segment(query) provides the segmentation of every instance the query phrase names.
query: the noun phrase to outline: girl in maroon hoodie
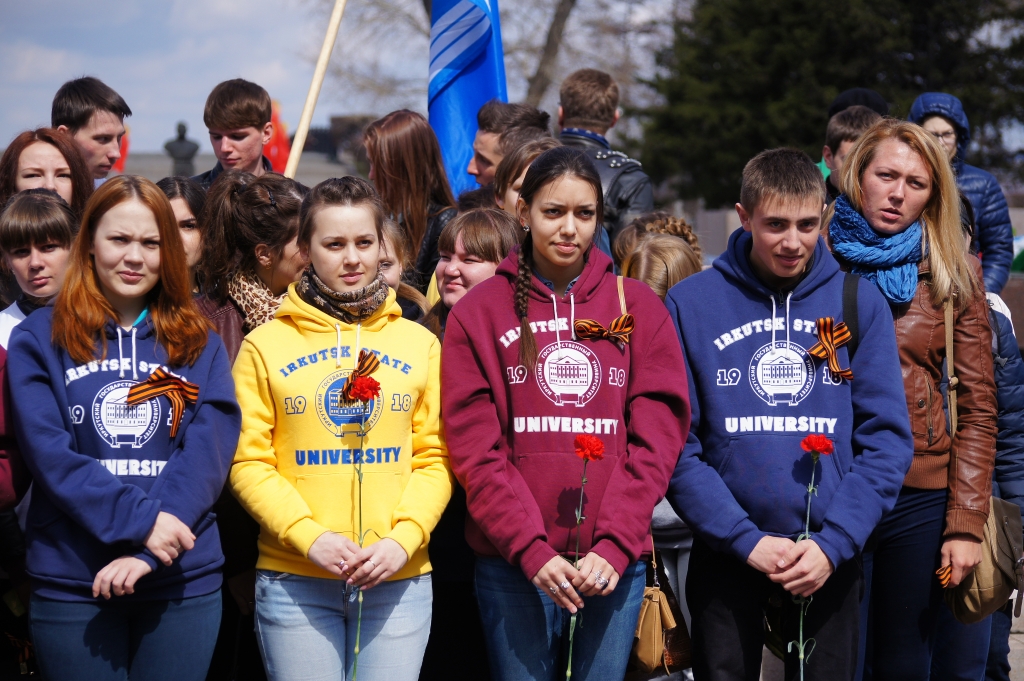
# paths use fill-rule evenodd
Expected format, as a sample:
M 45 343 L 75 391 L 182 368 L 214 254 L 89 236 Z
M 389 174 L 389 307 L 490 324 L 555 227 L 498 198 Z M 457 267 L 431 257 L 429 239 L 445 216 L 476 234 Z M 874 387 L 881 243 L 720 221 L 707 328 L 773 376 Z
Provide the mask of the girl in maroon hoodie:
M 645 582 L 645 565 L 639 558 L 652 547 L 649 531 L 654 505 L 663 495 L 689 428 L 690 411 L 684 363 L 675 331 L 661 300 L 644 284 L 614 276 L 611 260 L 592 246 L 603 210 L 600 179 L 590 160 L 580 152 L 564 146 L 545 152 L 534 161 L 522 185 L 517 215 L 527 237 L 498 268 L 497 275 L 473 288 L 449 314 L 442 360 L 442 399 L 451 464 L 468 497 L 467 539 L 477 554 L 476 586 L 493 678 L 500 680 L 552 679 L 565 671 L 570 614 L 580 613 L 572 657 L 573 679 L 622 679 L 628 659 Z M 573 451 L 579 433 L 597 437 L 604 444 L 604 458 L 588 465 L 582 523 L 577 530 L 576 509 L 580 502 L 582 462 Z M 574 568 L 578 540 L 580 561 Z

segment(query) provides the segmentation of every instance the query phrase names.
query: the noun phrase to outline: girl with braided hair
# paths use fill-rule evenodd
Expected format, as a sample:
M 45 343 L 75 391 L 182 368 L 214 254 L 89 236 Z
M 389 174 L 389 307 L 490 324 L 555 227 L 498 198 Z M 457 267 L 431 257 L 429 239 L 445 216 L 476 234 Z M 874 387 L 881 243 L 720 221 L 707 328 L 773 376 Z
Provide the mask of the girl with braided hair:
M 645 555 L 651 552 L 650 523 L 654 505 L 664 493 L 689 426 L 689 400 L 681 351 L 664 305 L 644 283 L 615 277 L 611 259 L 594 247 L 595 233 L 604 216 L 599 175 L 585 154 L 565 146 L 542 153 L 530 166 L 519 194 L 517 216 L 526 238 L 498 268 L 496 276 L 473 287 L 449 313 L 442 355 L 442 400 L 451 464 L 468 497 L 467 539 L 477 555 L 476 590 L 494 680 L 549 679 L 566 669 L 570 615 L 581 613 L 586 626 L 576 630 L 571 665 L 573 679 L 623 678 L 645 584 Z M 604 459 L 589 467 L 584 495 L 574 441 L 580 434 L 598 438 L 604 446 Z M 584 506 L 579 524 L 574 512 L 582 497 Z

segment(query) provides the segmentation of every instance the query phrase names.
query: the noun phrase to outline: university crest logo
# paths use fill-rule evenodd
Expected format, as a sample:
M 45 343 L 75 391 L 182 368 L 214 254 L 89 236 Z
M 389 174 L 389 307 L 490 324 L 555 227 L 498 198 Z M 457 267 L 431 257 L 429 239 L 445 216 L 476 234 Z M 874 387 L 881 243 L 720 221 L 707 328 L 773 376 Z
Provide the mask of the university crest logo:
M 107 384 L 95 397 L 92 404 L 92 416 L 95 427 L 100 436 L 114 448 L 120 448 L 123 444 L 139 449 L 152 437 L 160 423 L 161 409 L 158 399 L 152 399 L 135 406 L 129 406 L 127 402 L 128 392 L 135 382 L 122 380 Z
M 581 408 L 595 396 L 600 386 L 601 366 L 596 356 L 584 345 L 571 341 L 563 341 L 546 346 L 539 354 L 536 369 L 537 382 L 542 392 L 557 406 L 564 406 L 567 402 Z
M 383 411 L 383 402 L 381 398 L 371 399 L 366 406 L 357 401 L 345 402 L 341 393 L 353 369 L 343 369 L 331 373 L 320 384 L 316 393 L 316 412 L 323 426 L 337 437 L 343 437 L 350 434 L 358 436 L 362 432 L 364 415 L 366 419 L 365 430 L 369 431 L 379 419 Z
M 795 343 L 782 341 L 774 344 L 768 343 L 757 350 L 751 360 L 749 368 L 749 382 L 755 393 L 770 406 L 776 406 L 781 402 L 795 407 L 810 393 L 814 385 L 815 371 L 813 360 L 803 347 Z

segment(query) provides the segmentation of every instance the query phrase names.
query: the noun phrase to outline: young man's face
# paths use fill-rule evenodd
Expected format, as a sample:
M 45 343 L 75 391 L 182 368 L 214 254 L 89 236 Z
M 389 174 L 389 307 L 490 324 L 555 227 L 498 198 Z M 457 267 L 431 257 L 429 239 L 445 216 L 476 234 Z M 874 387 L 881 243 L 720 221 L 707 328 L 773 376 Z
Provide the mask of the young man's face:
M 268 122 L 261 129 L 254 126 L 236 129 L 209 128 L 210 141 L 217 159 L 225 170 L 239 170 L 259 176 L 265 172 L 262 163 L 263 147 L 269 142 L 273 132 L 273 124 Z
M 468 174 L 473 175 L 478 185 L 483 186 L 493 183 L 496 169 L 503 157 L 499 148 L 499 137 L 497 133 L 486 132 L 478 130 L 474 139 L 473 148 L 474 154 L 467 168 Z
M 791 198 L 769 197 L 764 199 L 749 214 L 740 203 L 735 206 L 744 229 L 752 234 L 751 264 L 758 277 L 771 288 L 781 290 L 788 288 L 798 282 L 813 255 L 818 238 L 824 205 L 820 197 L 797 197 Z
M 839 147 L 834 153 L 827 145 L 823 147 L 823 157 L 827 167 L 830 169 L 831 173 L 838 177 L 843 165 L 845 159 L 855 142 L 854 140 L 843 140 Z M 836 181 L 832 184 L 838 184 Z
M 121 157 L 120 148 L 121 140 L 125 133 L 123 119 L 111 112 L 104 110 L 93 112 L 86 126 L 71 134 L 76 143 L 94 179 L 102 179 L 106 177 L 114 164 Z M 60 131 L 69 132 L 68 128 L 62 125 L 57 127 Z

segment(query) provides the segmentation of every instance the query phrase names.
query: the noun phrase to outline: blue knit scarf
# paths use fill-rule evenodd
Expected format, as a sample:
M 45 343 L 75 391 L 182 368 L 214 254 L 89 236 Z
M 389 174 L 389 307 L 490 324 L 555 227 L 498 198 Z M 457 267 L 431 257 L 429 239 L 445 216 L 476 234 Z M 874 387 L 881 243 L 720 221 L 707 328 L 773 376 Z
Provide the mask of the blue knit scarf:
M 851 207 L 845 195 L 841 195 L 835 200 L 833 217 L 829 226 L 829 232 L 834 252 L 840 257 L 851 264 L 851 271 L 866 278 L 876 285 L 888 301 L 895 304 L 903 304 L 912 300 L 916 292 L 918 280 L 918 265 L 922 259 L 922 226 L 920 220 L 916 221 L 901 233 L 893 235 L 883 235 L 875 231 L 861 214 Z

